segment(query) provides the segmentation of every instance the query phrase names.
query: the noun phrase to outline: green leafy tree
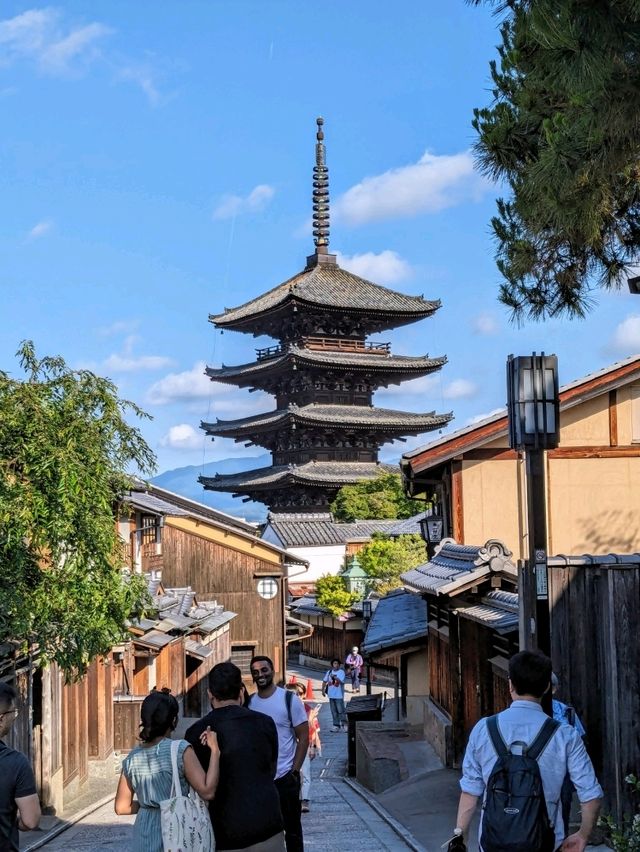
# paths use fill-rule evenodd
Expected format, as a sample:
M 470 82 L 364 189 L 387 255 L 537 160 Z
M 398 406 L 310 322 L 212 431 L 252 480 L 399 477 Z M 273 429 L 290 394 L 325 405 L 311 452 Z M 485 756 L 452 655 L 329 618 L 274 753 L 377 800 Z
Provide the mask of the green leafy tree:
M 335 519 L 344 522 L 350 522 L 360 519 L 404 519 L 416 514 L 424 509 L 424 504 L 406 497 L 403 492 L 400 474 L 386 473 L 369 480 L 364 480 L 354 485 L 345 486 L 341 488 L 331 506 Z
M 382 533 L 374 533 L 371 541 L 358 552 L 358 560 L 362 568 L 375 583 L 375 588 L 379 593 L 384 594 L 402 585 L 400 575 L 414 567 L 423 563 L 427 560 L 425 544 L 421 537 L 417 534 L 405 535 L 394 538 Z
M 338 617 L 348 610 L 359 599 L 359 595 L 348 590 L 345 581 L 342 576 L 326 574 L 319 578 L 315 583 L 316 599 L 317 605 L 329 611 L 333 616 Z
M 584 316 L 592 304 L 594 289 L 619 287 L 640 260 L 640 4 L 635 0 L 602 0 L 596 3 L 579 0 L 470 0 L 475 6 L 485 1 L 504 11 L 498 62 L 491 62 L 494 101 L 490 107 L 476 110 L 473 124 L 479 135 L 476 151 L 484 173 L 508 186 L 511 197 L 498 199 L 498 215 L 491 221 L 497 244 L 497 265 L 503 277 L 499 299 L 512 309 L 516 319 L 540 319 L 557 315 Z
M 42 662 L 56 661 L 70 677 L 81 674 L 89 662 L 122 638 L 126 618 L 138 612 L 146 597 L 142 577 L 122 577 L 122 545 L 115 530 L 114 507 L 119 496 L 132 485 L 128 467 L 135 466 L 140 473 L 152 472 L 155 458 L 137 428 L 127 423 L 127 416 L 146 417 L 134 404 L 119 399 L 114 384 L 87 371 L 71 371 L 61 358 L 37 358 L 32 342 L 25 342 L 17 353 L 26 377 L 22 380 L 0 371 L 0 619 L 0 641 L 14 641 L 27 646 L 36 645 Z

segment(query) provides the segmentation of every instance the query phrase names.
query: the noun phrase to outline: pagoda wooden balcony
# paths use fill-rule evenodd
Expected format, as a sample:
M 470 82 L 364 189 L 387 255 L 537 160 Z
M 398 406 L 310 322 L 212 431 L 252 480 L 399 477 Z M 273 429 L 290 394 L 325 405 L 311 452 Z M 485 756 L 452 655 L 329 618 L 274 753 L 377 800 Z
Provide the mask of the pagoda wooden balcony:
M 321 351 L 359 352 L 384 356 L 390 354 L 391 343 L 377 343 L 354 339 L 317 336 L 309 336 L 301 339 L 302 346 L 308 350 Z M 259 361 L 283 354 L 287 350 L 282 346 L 278 345 L 264 348 L 256 349 L 257 359 Z

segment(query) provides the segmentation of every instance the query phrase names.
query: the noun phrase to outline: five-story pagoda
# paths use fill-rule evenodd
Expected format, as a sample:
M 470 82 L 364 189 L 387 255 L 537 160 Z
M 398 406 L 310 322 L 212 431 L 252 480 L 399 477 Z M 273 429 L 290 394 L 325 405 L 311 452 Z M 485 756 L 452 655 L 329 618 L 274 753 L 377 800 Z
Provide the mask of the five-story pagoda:
M 276 396 L 276 410 L 236 420 L 201 424 L 207 434 L 267 448 L 272 454 L 272 466 L 236 474 L 199 478 L 206 489 L 228 492 L 267 504 L 271 511 L 325 511 L 340 487 L 390 471 L 397 472 L 397 467 L 378 462 L 379 446 L 396 438 L 424 433 L 448 424 L 452 414 L 412 413 L 373 407 L 371 398 L 375 389 L 430 374 L 446 364 L 446 357 L 392 355 L 389 343 L 369 343 L 366 337 L 431 316 L 441 303 L 403 294 L 370 282 L 341 268 L 329 251 L 329 193 L 322 118 L 318 119 L 313 188 L 313 235 L 316 249 L 303 271 L 273 289 L 240 306 L 209 318 L 217 328 L 273 337 L 278 345 L 256 350 L 257 360 L 247 364 L 206 369 L 212 380 L 250 389 L 260 389 Z

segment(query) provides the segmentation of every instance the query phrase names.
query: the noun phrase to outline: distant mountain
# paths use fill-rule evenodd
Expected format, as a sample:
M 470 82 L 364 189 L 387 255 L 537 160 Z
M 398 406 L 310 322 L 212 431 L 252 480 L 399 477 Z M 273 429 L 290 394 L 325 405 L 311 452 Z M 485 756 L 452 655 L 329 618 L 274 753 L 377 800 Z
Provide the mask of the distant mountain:
M 152 483 L 175 493 L 197 501 L 229 514 L 251 521 L 262 522 L 266 520 L 267 509 L 263 504 L 252 502 L 243 502 L 241 498 L 235 498 L 230 494 L 205 490 L 197 480 L 200 475 L 213 476 L 217 473 L 230 474 L 271 465 L 270 453 L 255 457 L 241 457 L 224 459 L 208 463 L 203 466 L 192 465 L 166 471 L 151 479 Z

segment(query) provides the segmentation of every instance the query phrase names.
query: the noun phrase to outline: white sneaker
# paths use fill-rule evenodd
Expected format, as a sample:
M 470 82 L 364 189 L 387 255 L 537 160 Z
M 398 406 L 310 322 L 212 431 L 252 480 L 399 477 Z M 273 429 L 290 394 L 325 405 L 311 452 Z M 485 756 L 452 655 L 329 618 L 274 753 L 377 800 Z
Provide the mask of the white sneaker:
M 339 732 L 341 729 L 337 726 L 332 726 L 331 731 L 332 732 Z

